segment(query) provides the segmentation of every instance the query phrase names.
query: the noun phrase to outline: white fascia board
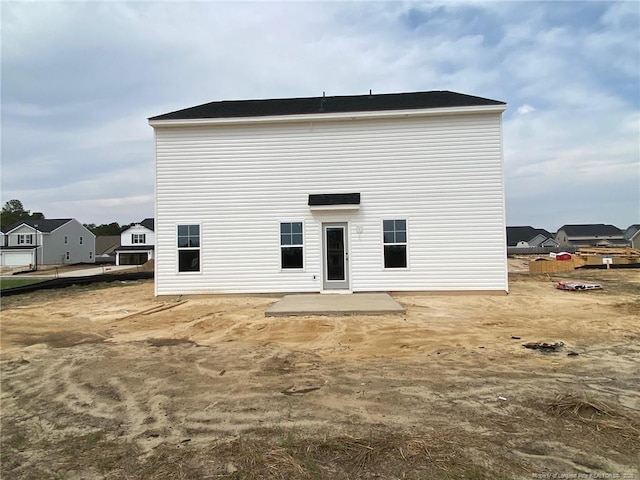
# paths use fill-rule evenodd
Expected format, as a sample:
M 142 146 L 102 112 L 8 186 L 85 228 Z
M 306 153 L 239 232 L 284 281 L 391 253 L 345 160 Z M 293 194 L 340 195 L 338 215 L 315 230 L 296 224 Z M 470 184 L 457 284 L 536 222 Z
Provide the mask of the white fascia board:
M 336 205 L 319 205 L 309 206 L 310 211 L 326 211 L 349 210 L 360 210 L 360 204 L 338 204 Z
M 34 232 L 35 233 L 41 233 L 38 229 L 26 223 L 21 223 L 12 229 L 4 233 L 4 235 L 8 235 L 15 231 L 15 230 L 24 226 L 31 228 Z
M 315 122 L 335 120 L 354 120 L 363 119 L 409 117 L 461 114 L 490 113 L 500 113 L 506 110 L 506 105 L 484 105 L 482 106 L 454 107 L 438 108 L 391 110 L 356 112 L 323 113 L 245 117 L 219 118 L 189 119 L 153 120 L 148 122 L 151 127 L 159 127 L 190 126 L 205 125 L 222 125 L 264 123 L 276 123 L 306 121 Z

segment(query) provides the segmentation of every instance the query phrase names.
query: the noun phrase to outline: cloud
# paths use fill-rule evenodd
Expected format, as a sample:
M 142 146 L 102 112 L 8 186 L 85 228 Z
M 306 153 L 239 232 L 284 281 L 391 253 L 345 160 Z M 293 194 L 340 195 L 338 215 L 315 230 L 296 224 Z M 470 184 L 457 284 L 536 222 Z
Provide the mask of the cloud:
M 528 104 L 524 104 L 517 108 L 517 113 L 521 115 L 527 115 L 535 111 L 536 109 L 532 106 Z

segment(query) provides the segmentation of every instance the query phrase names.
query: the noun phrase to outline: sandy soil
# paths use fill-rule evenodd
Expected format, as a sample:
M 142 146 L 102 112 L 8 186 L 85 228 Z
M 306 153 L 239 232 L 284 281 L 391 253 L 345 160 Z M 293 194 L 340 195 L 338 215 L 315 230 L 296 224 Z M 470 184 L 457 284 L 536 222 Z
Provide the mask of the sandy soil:
M 514 261 L 509 295 L 395 295 L 407 309 L 406 315 L 373 316 L 265 318 L 264 309 L 278 298 L 259 296 L 227 296 L 154 298 L 152 281 L 41 292 L 3 299 L 1 320 L 2 416 L 2 478 L 463 478 L 552 478 L 640 478 L 640 272 L 636 270 L 587 270 L 560 277 L 530 276 Z M 604 284 L 603 291 L 565 292 L 553 288 L 559 280 L 592 280 Z M 522 347 L 523 342 L 565 342 L 562 349 L 551 354 Z

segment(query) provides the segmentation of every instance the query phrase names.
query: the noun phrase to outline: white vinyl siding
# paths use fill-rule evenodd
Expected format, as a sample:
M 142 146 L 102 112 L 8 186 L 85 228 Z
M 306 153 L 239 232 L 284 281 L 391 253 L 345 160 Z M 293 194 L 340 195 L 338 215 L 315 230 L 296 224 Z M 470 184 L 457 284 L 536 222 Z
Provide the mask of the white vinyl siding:
M 120 245 L 124 247 L 126 246 L 141 245 L 154 245 L 155 241 L 155 236 L 154 231 L 147 228 L 139 224 L 136 224 L 123 231 L 121 235 Z
M 473 290 L 507 290 L 507 286 L 500 112 L 417 117 L 364 119 L 355 114 L 353 120 L 307 121 L 280 123 L 259 122 L 241 125 L 156 127 L 156 294 L 223 292 L 316 292 L 321 290 L 322 266 L 321 229 L 322 222 L 349 222 L 349 268 L 352 291 Z M 201 276 L 177 274 L 176 224 L 198 223 L 208 232 L 201 245 Z M 381 226 L 383 219 L 406 219 L 411 228 L 407 240 L 410 250 L 410 268 L 384 268 Z M 304 222 L 304 270 L 282 270 L 279 245 L 272 232 L 284 217 Z M 310 211 L 307 195 L 355 192 L 362 194 L 359 211 Z

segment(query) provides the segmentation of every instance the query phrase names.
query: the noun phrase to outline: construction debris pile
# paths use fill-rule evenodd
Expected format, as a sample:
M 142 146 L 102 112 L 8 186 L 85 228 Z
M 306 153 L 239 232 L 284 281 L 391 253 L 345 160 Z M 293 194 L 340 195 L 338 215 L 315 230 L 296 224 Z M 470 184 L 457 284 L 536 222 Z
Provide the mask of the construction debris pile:
M 628 247 L 622 248 L 596 247 L 580 248 L 575 254 L 571 254 L 564 252 L 551 254 L 549 257 L 539 258 L 529 262 L 529 272 L 533 274 L 542 274 L 564 272 L 573 270 L 585 266 L 607 268 L 623 265 L 634 265 L 640 268 L 640 250 Z

